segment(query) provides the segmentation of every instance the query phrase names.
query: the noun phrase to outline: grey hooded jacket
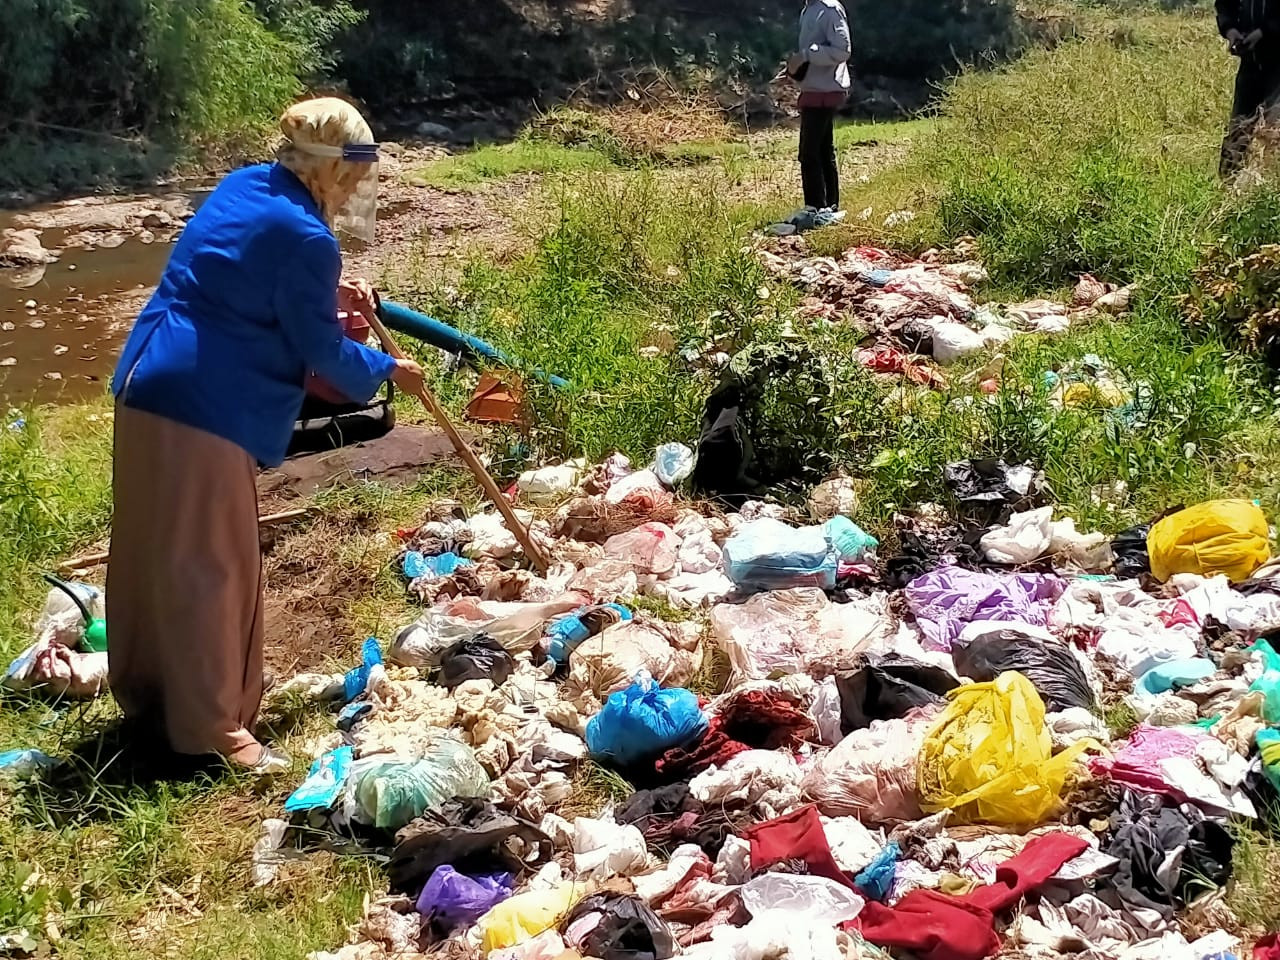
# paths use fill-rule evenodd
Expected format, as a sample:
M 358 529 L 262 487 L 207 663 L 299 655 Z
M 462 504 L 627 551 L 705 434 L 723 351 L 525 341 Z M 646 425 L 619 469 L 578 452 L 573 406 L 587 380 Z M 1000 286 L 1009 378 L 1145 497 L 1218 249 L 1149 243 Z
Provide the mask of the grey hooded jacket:
M 801 91 L 833 93 L 849 90 L 851 84 L 848 63 L 851 56 L 851 37 L 847 14 L 839 0 L 808 0 L 800 18 L 798 51 L 807 57 L 809 67 L 800 83 Z

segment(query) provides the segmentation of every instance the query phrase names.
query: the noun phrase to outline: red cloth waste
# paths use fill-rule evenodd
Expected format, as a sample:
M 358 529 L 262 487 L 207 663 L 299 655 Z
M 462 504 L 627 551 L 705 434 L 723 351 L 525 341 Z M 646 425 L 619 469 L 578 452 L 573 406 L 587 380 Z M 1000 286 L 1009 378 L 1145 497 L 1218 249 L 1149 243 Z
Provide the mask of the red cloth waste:
M 815 735 L 815 726 L 811 717 L 778 692 L 753 690 L 735 695 L 711 718 L 708 729 L 701 740 L 691 748 L 672 748 L 656 762 L 655 767 L 664 777 L 682 779 L 707 769 L 713 765 L 720 766 L 736 755 L 750 749 L 794 749 Z
M 1271 933 L 1258 940 L 1253 949 L 1252 960 L 1280 960 L 1280 945 L 1277 944 L 1278 934 Z
M 1088 849 L 1086 842 L 1068 834 L 1054 833 L 1034 839 L 1017 855 L 997 868 L 995 883 L 976 889 L 963 897 L 953 897 L 930 890 L 914 890 L 891 908 L 870 900 L 852 926 L 859 929 L 866 940 L 878 946 L 907 950 L 922 960 L 982 960 L 999 952 L 1002 943 L 994 928 L 995 914 L 1014 906 L 1029 892 L 1042 885 L 1064 865 Z
M 831 852 L 816 805 L 807 805 L 781 817 L 745 828 L 739 835 L 750 843 L 751 870 L 759 871 L 784 860 L 803 860 L 808 867 L 810 874 L 827 878 L 853 889 L 856 885 L 838 866 Z

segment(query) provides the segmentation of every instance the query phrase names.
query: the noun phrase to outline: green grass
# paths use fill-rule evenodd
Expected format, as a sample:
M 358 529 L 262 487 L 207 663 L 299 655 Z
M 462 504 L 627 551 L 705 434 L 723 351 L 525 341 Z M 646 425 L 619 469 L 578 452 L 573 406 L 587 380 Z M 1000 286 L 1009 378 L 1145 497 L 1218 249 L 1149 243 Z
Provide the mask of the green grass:
M 605 168 L 611 163 L 607 156 L 588 147 L 571 147 L 529 139 L 519 139 L 507 144 L 482 146 L 471 151 L 438 160 L 404 174 L 406 181 L 415 185 L 454 189 L 471 187 L 492 180 L 499 180 L 522 174 L 564 174 Z

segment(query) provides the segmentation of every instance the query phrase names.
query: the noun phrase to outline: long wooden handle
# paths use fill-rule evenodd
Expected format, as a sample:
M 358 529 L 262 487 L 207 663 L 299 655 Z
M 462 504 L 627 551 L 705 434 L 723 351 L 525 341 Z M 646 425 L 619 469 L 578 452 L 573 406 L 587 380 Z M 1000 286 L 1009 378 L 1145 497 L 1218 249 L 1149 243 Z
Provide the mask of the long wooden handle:
M 458 432 L 437 399 L 425 385 L 415 394 L 448 437 L 454 448 L 473 474 L 488 497 L 493 501 L 530 561 L 539 572 L 545 575 L 549 568 L 548 560 L 532 540 L 528 530 L 517 517 L 508 500 L 464 438 Z M 389 354 L 396 359 L 407 359 L 378 316 L 374 315 L 367 318 L 372 328 Z

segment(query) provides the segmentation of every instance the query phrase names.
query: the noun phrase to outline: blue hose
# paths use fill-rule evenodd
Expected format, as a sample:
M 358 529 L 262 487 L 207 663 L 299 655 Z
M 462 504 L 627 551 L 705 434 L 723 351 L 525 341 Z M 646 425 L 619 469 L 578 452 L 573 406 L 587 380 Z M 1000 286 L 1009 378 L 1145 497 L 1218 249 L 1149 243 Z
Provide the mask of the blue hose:
M 401 304 L 383 300 L 381 304 L 383 322 L 390 328 L 445 351 L 461 355 L 474 362 L 478 359 L 486 360 L 495 365 L 507 367 L 517 366 L 499 350 L 483 340 L 466 334 L 442 322 L 413 310 Z M 569 387 L 569 382 L 559 377 L 533 369 L 532 374 L 538 379 L 558 389 Z

